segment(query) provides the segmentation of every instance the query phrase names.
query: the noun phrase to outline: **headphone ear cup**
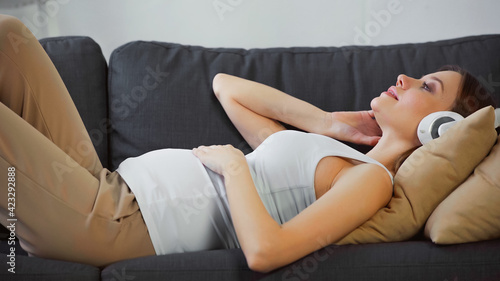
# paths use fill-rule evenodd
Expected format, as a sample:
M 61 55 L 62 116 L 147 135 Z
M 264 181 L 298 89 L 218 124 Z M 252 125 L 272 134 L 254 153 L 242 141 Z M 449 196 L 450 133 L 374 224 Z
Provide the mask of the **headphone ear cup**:
M 455 112 L 447 111 L 441 111 L 432 113 L 423 118 L 419 124 L 417 131 L 418 138 L 423 145 L 430 141 L 439 137 L 456 122 L 465 119 L 461 115 Z

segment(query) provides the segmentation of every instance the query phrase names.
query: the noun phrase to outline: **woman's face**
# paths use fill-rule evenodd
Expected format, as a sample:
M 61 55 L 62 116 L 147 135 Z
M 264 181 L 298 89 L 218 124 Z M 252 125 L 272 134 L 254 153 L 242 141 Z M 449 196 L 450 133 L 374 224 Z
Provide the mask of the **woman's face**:
M 388 90 L 383 92 L 380 96 L 372 100 L 371 104 L 375 117 L 383 132 L 391 131 L 406 139 L 413 141 L 418 145 L 417 129 L 418 125 L 423 118 L 432 112 L 450 110 L 452 107 L 457 96 L 461 78 L 459 73 L 452 71 L 442 71 L 426 75 L 419 79 L 415 79 L 404 75 L 398 75 L 396 86 L 391 86 Z

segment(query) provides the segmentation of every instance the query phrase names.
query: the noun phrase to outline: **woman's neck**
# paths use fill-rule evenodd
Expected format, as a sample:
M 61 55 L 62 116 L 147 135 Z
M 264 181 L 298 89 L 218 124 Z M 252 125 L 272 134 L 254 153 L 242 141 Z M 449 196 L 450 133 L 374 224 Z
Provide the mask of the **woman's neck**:
M 395 166 L 396 162 L 402 154 L 415 147 L 415 144 L 408 141 L 402 140 L 396 136 L 391 136 L 391 134 L 384 134 L 375 147 L 372 148 L 366 155 L 379 162 L 387 168 L 391 173 L 395 174 Z

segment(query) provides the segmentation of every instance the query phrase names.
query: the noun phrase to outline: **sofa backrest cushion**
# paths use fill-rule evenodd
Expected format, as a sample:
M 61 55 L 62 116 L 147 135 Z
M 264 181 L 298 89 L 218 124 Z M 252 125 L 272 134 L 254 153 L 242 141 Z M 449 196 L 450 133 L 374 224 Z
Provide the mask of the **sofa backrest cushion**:
M 138 41 L 129 43 L 118 48 L 111 55 L 109 69 L 109 113 L 112 132 L 110 136 L 110 166 L 113 170 L 126 158 L 139 155 L 152 150 L 169 147 L 176 148 L 190 148 L 203 144 L 231 144 L 247 153 L 251 150 L 227 118 L 212 92 L 211 82 L 216 73 L 222 72 L 257 81 L 277 88 L 329 111 L 369 109 L 370 101 L 396 82 L 397 75 L 403 73 L 416 77 L 435 71 L 444 64 L 459 64 L 478 77 L 494 92 L 500 81 L 500 58 L 497 54 L 500 49 L 500 35 L 485 35 L 433 42 L 372 47 L 313 47 L 253 49 L 208 48 L 167 43 Z M 500 96 L 497 92 L 496 99 L 500 102 Z
M 64 37 L 58 37 L 41 39 L 40 42 L 57 69 L 69 92 L 82 118 L 88 132 L 97 151 L 99 157 L 104 167 L 108 167 L 108 135 L 107 102 L 107 64 L 100 47 L 94 40 L 88 37 L 80 36 L 66 36 Z

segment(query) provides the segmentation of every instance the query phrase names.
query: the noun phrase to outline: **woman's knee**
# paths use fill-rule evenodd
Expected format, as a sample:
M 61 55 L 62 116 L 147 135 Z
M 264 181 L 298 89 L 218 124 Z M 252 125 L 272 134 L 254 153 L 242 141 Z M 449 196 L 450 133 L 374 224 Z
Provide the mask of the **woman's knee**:
M 24 23 L 17 18 L 9 15 L 0 15 L 0 38 L 1 50 L 4 50 L 6 45 L 14 49 L 14 50 L 19 49 L 19 45 L 26 44 L 29 40 L 34 38 L 34 36 L 24 24 Z

